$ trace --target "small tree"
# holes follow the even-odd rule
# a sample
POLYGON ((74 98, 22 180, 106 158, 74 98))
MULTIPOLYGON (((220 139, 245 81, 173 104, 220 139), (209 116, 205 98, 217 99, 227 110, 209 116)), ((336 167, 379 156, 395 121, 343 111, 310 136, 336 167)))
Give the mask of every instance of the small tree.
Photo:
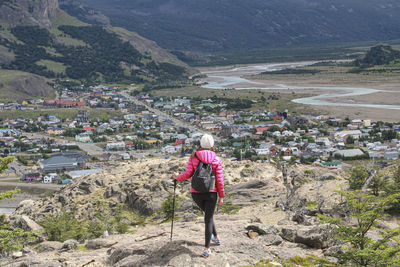
POLYGON ((50 241, 59 241, 63 242, 69 239, 83 240, 88 235, 87 230, 83 222, 77 220, 74 212, 69 212, 63 211, 58 214, 49 214, 38 223, 45 229, 47 234, 50 241))
POLYGON ((338 219, 324 215, 318 214, 318 216, 324 223, 328 223, 336 226, 333 231, 334 237, 343 243, 343 252, 335 255, 342 263, 358 266, 399 266, 400 262, 400 246, 392 247, 388 247, 388 242, 392 239, 397 238, 400 234, 400 229, 390 230, 380 230, 380 239, 374 240, 366 234, 377 225, 378 221, 384 219, 386 216, 384 209, 399 198, 399 194, 394 194, 384 198, 379 198, 360 191, 349 191, 351 192, 338 191, 346 199, 341 209, 344 213, 349 215, 346 220, 338 219))
POLYGON ((350 190, 358 190, 362 188, 366 181, 368 177, 368 173, 364 166, 358 166, 351 169, 347 179, 349 182, 349 186, 350 190))
POLYGON ((163 202, 161 205, 161 208, 166 220, 171 219, 172 219, 173 215, 173 211, 178 209, 180 204, 180 200, 179 198, 175 198, 175 206, 174 208, 173 201, 173 196, 171 193, 163 202))

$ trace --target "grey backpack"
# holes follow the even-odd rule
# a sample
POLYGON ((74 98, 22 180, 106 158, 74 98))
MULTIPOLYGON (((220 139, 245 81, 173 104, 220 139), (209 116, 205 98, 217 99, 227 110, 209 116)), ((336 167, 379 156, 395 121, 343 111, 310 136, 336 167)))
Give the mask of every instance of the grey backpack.
POLYGON ((192 188, 198 192, 203 193, 209 192, 209 191, 214 189, 215 183, 215 176, 212 172, 212 164, 207 164, 203 163, 199 158, 199 162, 191 180, 191 184, 192 188))

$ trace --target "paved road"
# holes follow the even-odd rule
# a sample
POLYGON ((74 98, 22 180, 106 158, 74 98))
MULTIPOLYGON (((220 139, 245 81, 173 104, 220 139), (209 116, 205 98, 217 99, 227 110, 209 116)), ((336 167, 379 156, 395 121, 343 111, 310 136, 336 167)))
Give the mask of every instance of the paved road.
MULTIPOLYGON (((193 132, 195 132, 208 133, 208 132, 203 130, 194 125, 187 123, 189 122, 182 121, 158 109, 153 108, 145 103, 130 95, 128 91, 124 91, 120 94, 132 101, 136 104, 145 106, 149 111, 157 115, 162 119, 167 119, 172 120, 175 124, 176 125, 180 127, 184 127, 189 129, 193 132)), ((213 137, 218 141, 221 139, 219 138, 214 135, 213 137)))

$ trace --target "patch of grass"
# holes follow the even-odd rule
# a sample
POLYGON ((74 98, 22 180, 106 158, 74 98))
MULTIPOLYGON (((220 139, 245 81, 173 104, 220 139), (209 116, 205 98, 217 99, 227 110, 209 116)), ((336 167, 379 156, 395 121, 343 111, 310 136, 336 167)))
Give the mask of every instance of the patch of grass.
POLYGON ((86 46, 88 45, 84 42, 80 40, 73 38, 59 30, 58 27, 62 25, 77 26, 87 26, 89 25, 69 15, 65 12, 63 11, 59 11, 55 17, 51 19, 51 23, 52 23, 51 27, 49 28, 49 32, 53 34, 62 42, 66 45, 69 46, 86 46))
POLYGON ((65 12, 60 10, 55 17, 51 19, 51 22, 53 27, 57 27, 61 25, 80 26, 88 26, 89 24, 83 22, 71 16, 65 12))
POLYGON ((4 47, 5 46, 0 45, 0 54, 8 57, 12 59, 13 59, 15 58, 15 54, 14 53, 9 51, 8 48, 4 47))
POLYGON ((37 61, 36 64, 41 66, 45 66, 47 69, 56 73, 61 73, 65 74, 66 66, 62 63, 57 62, 50 60, 39 60, 41 61, 37 61))
POLYGON ((311 210, 313 210, 317 207, 317 203, 314 201, 308 201, 310 202, 306 202, 305 206, 307 206, 305 207, 311 210))
POLYGON ((77 250, 80 251, 85 252, 89 250, 87 249, 85 244, 80 244, 77 246, 77 250))
POLYGON ((9 27, 10 26, 4 23, 0 23, 0 37, 4 38, 10 41, 17 42, 18 44, 22 44, 21 40, 20 42, 8 29, 9 27))
POLYGON ((220 212, 226 214, 237 214, 239 212, 240 208, 239 206, 232 203, 232 201, 226 201, 222 206, 220 212))

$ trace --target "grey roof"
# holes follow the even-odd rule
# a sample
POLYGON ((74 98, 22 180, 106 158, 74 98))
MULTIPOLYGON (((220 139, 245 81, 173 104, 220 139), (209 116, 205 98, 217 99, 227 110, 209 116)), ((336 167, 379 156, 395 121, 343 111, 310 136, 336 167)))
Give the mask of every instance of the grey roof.
POLYGON ((42 165, 65 164, 70 164, 77 163, 77 160, 68 157, 62 156, 54 156, 50 158, 42 161, 41 163, 42 165))

